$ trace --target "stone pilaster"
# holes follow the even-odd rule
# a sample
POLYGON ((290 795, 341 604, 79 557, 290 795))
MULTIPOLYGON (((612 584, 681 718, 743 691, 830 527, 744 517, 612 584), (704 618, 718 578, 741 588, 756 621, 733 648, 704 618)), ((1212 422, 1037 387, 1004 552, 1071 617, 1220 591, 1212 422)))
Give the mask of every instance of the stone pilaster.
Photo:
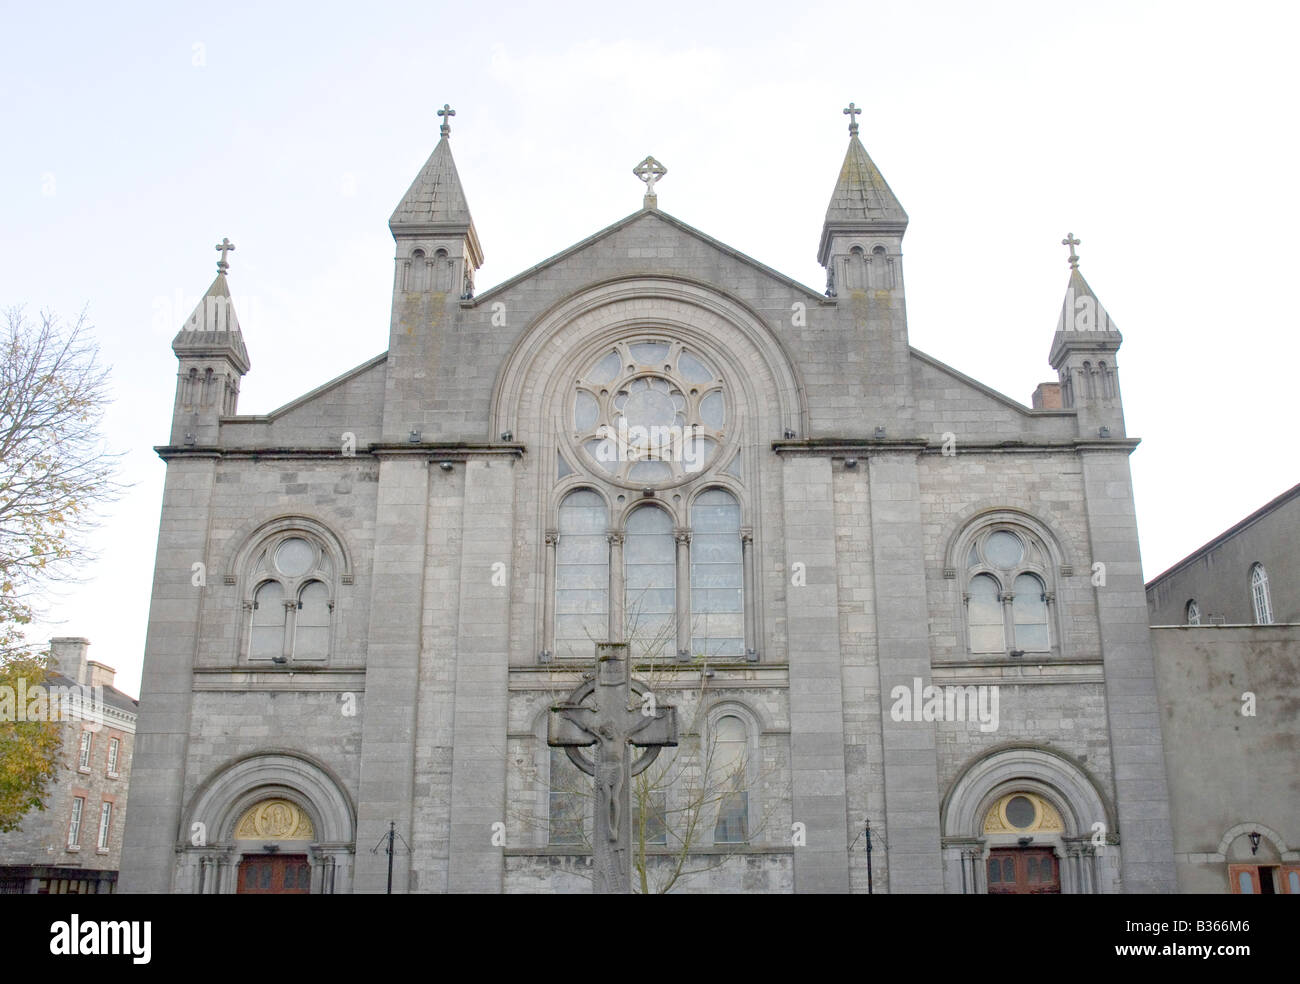
POLYGON ((890 893, 942 893, 943 881, 935 725, 932 721, 893 721, 891 690, 901 684, 911 692, 919 678, 922 688, 930 686, 931 670, 918 470, 915 449, 873 453, 869 458, 869 489, 884 768, 887 852, 890 893))
POLYGON ((513 575, 514 462, 510 458, 469 459, 466 466, 455 689, 454 732, 452 754, 449 892, 502 892, 504 883, 503 845, 494 843, 494 824, 506 825, 506 739, 507 733, 510 579, 513 575))
POLYGON ((1092 448, 1081 450, 1094 591, 1098 613, 1118 817, 1123 891, 1130 893, 1170 893, 1176 890, 1169 798, 1153 660, 1128 458, 1131 448, 1127 445, 1112 449, 1092 448))
POLYGON ((828 458, 791 455, 783 459, 784 524, 786 543, 787 612, 792 768, 792 821, 805 824, 806 845, 796 847, 794 859, 795 892, 848 892, 847 812, 838 599, 831 472, 828 458))
POLYGON ((190 835, 180 828, 190 730, 193 674, 204 591, 212 589, 195 585, 195 564, 211 565, 207 552, 216 458, 184 455, 168 461, 156 558, 131 774, 131 798, 125 826, 119 891, 133 893, 164 893, 174 891, 173 878, 177 865, 175 846, 190 835))
MULTIPOLYGON (((371 611, 377 614, 370 621, 367 657, 365 705, 356 843, 365 847, 356 857, 355 891, 381 894, 387 887, 387 856, 368 852, 387 832, 391 820, 409 845, 412 835, 413 778, 426 538, 429 490, 429 463, 423 456, 398 454, 381 459, 376 522, 371 611)), ((407 892, 410 872, 409 854, 401 853, 394 860, 393 892, 407 892)))

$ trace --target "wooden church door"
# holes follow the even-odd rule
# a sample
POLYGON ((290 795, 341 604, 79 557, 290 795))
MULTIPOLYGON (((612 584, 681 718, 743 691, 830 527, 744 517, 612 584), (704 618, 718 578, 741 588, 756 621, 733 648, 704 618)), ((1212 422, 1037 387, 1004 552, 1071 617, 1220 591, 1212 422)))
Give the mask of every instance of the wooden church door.
POLYGON ((992 848, 987 865, 989 894, 1060 894, 1060 883, 1058 862, 1051 848, 1026 848, 992 848))
POLYGON ((247 855, 239 863, 237 894, 310 894, 310 866, 305 855, 266 854, 262 855, 247 855))

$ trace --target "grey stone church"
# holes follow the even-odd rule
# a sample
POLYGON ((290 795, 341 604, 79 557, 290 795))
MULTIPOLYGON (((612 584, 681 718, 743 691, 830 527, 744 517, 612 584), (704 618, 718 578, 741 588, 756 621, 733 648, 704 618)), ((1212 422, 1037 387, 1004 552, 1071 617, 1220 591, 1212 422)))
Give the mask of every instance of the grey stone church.
POLYGON ((179 363, 150 618, 120 889, 143 892, 384 892, 390 858, 380 845, 394 823, 393 892, 589 892, 591 792, 566 754, 547 745, 549 710, 589 674, 596 642, 627 642, 637 698, 676 706, 681 742, 635 780, 637 870, 648 890, 880 892, 1164 892, 1176 887, 1170 804, 1132 490, 1116 353, 1122 338, 1071 258, 1066 300, 1045 350, 1056 376, 1026 407, 908 345, 902 246, 909 218, 861 143, 853 114, 817 250, 827 285, 812 290, 660 210, 654 184, 664 169, 649 157, 636 171, 648 186, 643 208, 482 294, 473 285, 484 254, 451 153, 449 126, 389 220, 396 248, 388 351, 267 415, 238 414, 239 383, 252 365, 229 294, 225 248, 215 282, 172 345, 179 363))

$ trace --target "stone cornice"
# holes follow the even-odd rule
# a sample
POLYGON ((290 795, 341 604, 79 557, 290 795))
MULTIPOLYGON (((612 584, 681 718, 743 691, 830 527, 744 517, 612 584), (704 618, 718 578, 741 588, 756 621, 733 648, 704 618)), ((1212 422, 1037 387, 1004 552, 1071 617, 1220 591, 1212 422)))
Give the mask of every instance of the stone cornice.
POLYGON ((407 456, 420 456, 439 461, 464 461, 474 457, 493 456, 521 457, 526 452, 526 446, 518 443, 439 443, 424 442, 416 444, 404 443, 373 443, 345 454, 341 446, 315 447, 230 447, 208 446, 155 446, 154 451, 166 462, 174 458, 257 459, 349 459, 360 457, 375 458, 407 456))
MULTIPOLYGON (((907 439, 844 439, 826 438, 805 440, 778 440, 771 443, 772 450, 777 454, 826 457, 868 457, 885 453, 913 452, 919 454, 943 454, 944 442, 939 440, 907 439)), ((1136 438, 1112 438, 1108 439, 1021 440, 979 441, 959 440, 955 449, 956 454, 1020 452, 1029 453, 1049 453, 1099 451, 1131 453, 1141 442, 1136 438)))

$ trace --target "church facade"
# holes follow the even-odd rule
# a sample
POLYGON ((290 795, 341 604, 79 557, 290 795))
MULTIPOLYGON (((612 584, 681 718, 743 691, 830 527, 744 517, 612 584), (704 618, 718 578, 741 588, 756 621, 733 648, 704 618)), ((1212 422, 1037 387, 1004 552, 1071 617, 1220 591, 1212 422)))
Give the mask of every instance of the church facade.
POLYGON ((1025 407, 908 345, 902 243, 909 218, 859 140, 854 115, 818 247, 826 289, 803 286, 660 210, 653 185, 664 169, 650 157, 637 169, 648 188, 641 210, 481 294, 473 286, 484 254, 450 150, 450 123, 389 222, 397 250, 388 351, 266 416, 237 413, 239 383, 251 364, 229 293, 225 246, 216 280, 173 344, 179 366, 152 600, 120 890, 144 892, 384 892, 468 892, 590 892, 591 792, 565 753, 548 745, 550 710, 589 675, 597 641, 627 642, 636 700, 675 706, 681 736, 634 783, 637 878, 643 890, 815 892, 1155 892, 1175 889, 1169 799, 1133 500, 1116 354, 1122 338, 1072 260, 1067 293, 1048 356, 1057 377, 1025 407))

